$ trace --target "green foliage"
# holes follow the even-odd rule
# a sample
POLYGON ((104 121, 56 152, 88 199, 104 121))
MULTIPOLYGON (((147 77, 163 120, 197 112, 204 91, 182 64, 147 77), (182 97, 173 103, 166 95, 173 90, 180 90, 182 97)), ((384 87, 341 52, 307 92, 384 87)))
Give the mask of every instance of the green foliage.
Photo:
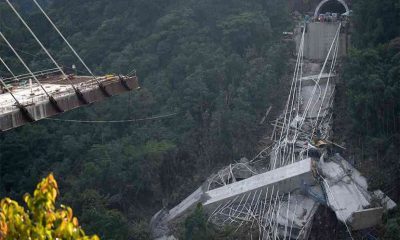
POLYGON ((5 198, 0 201, 0 240, 25 239, 38 239, 54 240, 58 239, 81 240, 99 240, 97 236, 90 237, 86 235, 79 225, 76 217, 73 217, 72 209, 62 205, 60 209, 55 208, 55 203, 58 193, 58 186, 52 174, 47 177, 38 184, 33 196, 27 193, 24 197, 24 201, 27 206, 28 210, 26 210, 17 203, 9 198, 5 198))
MULTIPOLYGON (((355 41, 355 46, 344 65, 343 76, 347 92, 346 96, 351 124, 351 132, 348 136, 351 140, 352 148, 370 177, 371 189, 379 188, 386 192, 393 199, 398 201, 400 196, 399 180, 400 172, 400 166, 398 162, 400 139, 400 30, 398 22, 400 21, 400 4, 398 0, 367 0, 354 2, 354 32, 352 36, 355 41)), ((384 239, 399 239, 399 216, 391 216, 386 223, 384 239)))
POLYGON ((355 31, 354 37, 355 43, 358 47, 374 47, 378 44, 383 44, 400 35, 400 27, 398 23, 400 22, 400 3, 396 0, 357 0, 353 3, 355 31))
POLYGON ((202 205, 198 204, 192 214, 187 217, 181 227, 183 228, 180 238, 187 240, 225 240, 248 239, 252 236, 257 236, 257 232, 254 232, 253 226, 249 226, 252 224, 248 224, 248 226, 243 226, 239 229, 233 226, 226 226, 222 229, 216 226, 212 223, 208 221, 208 216, 204 210, 202 205))
POLYGON ((399 78, 400 70, 400 60, 399 56, 400 52, 400 45, 398 39, 391 43, 372 49, 354 50, 350 58, 345 67, 345 78, 348 83, 348 94, 350 97, 350 108, 353 112, 354 119, 358 130, 372 136, 378 137, 383 136, 390 136, 398 130, 398 118, 397 114, 400 110, 400 85, 399 78))
POLYGON ((397 219, 392 219, 389 221, 388 222, 386 226, 386 232, 383 239, 388 240, 399 240, 400 238, 400 221, 397 217, 397 219))
MULTIPOLYGON (((109 120, 143 118, 161 113, 178 112, 174 118, 129 124, 107 124, 101 125, 70 123, 42 122, 0 135, 0 193, 16 197, 32 187, 32 180, 51 170, 63 177, 58 181, 64 190, 62 201, 71 205, 88 232, 97 234, 104 239, 147 239, 149 228, 144 222, 164 204, 174 205, 194 189, 215 169, 235 159, 254 154, 263 129, 258 123, 270 104, 277 110, 281 106, 287 82, 282 80, 287 70, 287 59, 291 45, 280 41, 281 34, 290 24, 285 1, 275 0, 207 0, 203 1, 135 0, 118 0, 114 1, 98 0, 62 0, 53 2, 48 8, 48 12, 88 64, 97 74, 126 73, 135 68, 141 81, 142 91, 110 99, 87 108, 63 114, 66 119, 100 119, 109 120)), ((76 64, 80 73, 87 74, 39 13, 29 14, 24 14, 30 21, 34 30, 60 63, 67 67, 76 64)), ((11 14, 9 21, 0 21, 9 32, 10 38, 18 49, 27 49, 29 54, 22 55, 36 71, 51 65, 11 14)), ((10 62, 16 61, 8 51, 1 52, 10 62)), ((0 5, 0 13, 10 11, 0 5)))
POLYGON ((212 225, 208 223, 206 214, 205 213, 200 203, 196 208, 194 212, 188 217, 186 218, 185 223, 185 238, 183 239, 190 240, 209 240, 214 239, 215 232, 216 231, 212 229, 212 225))
POLYGON ((400 238, 400 218, 399 211, 397 208, 396 211, 389 213, 389 217, 388 215, 385 223, 384 234, 383 239, 388 240, 399 240, 400 238))

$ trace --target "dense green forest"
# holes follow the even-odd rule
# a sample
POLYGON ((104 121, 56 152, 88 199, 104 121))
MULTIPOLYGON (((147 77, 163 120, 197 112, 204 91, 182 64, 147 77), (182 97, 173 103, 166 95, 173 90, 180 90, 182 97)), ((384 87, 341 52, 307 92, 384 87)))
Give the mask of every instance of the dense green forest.
MULTIPOLYGON (((109 101, 62 115, 63 119, 100 120, 134 119, 168 113, 178 113, 173 118, 126 124, 87 124, 56 122, 47 120, 0 135, 0 196, 10 196, 17 200, 26 192, 32 191, 37 180, 53 170, 60 184, 61 202, 71 205, 88 234, 96 233, 103 239, 149 239, 148 224, 149 217, 164 206, 171 206, 195 189, 214 169, 243 157, 251 157, 257 151, 257 144, 264 131, 264 127, 257 124, 271 104, 277 112, 286 96, 285 87, 288 60, 293 44, 281 41, 281 32, 292 29, 286 2, 278 0, 253 0, 249 1, 229 0, 182 1, 162 0, 91 0, 87 1, 61 0, 48 5, 48 12, 97 74, 118 73, 127 73, 136 68, 143 89, 134 93, 114 98, 109 101)), ((0 26, 34 70, 53 67, 20 24, 7 6, 0 3, 0 26)), ((77 63, 79 70, 83 70, 41 15, 30 6, 21 5, 34 30, 65 67, 77 63)), ((2 48, 0 52, 18 71, 22 69, 6 48, 2 48)))
MULTIPOLYGON (((340 95, 343 99, 338 101, 345 104, 345 108, 339 108, 336 114, 338 129, 346 128, 346 132, 338 131, 346 139, 349 151, 354 158, 355 162, 369 178, 371 189, 378 188, 383 190, 398 202, 400 198, 400 163, 399 159, 400 153, 400 27, 400 2, 396 0, 358 0, 353 2, 354 15, 353 20, 354 27, 352 36, 353 46, 349 56, 342 64, 343 84, 340 95)), ((400 239, 400 219, 399 214, 388 217, 384 239, 400 239)))
MULTIPOLYGON (((138 119, 161 114, 178 113, 173 117, 159 120, 120 124, 90 124, 58 122, 48 120, 0 134, 0 197, 9 196, 17 200, 26 192, 31 192, 40 178, 53 171, 60 185, 61 201, 71 206, 89 235, 96 233, 103 239, 149 239, 148 219, 163 206, 172 206, 197 187, 215 169, 240 158, 253 156, 266 127, 258 124, 269 105, 278 113, 287 94, 285 76, 293 70, 288 66, 293 44, 281 40, 282 32, 292 29, 287 2, 279 0, 205 0, 201 1, 187 0, 86 0, 45 1, 48 12, 97 74, 118 73, 125 74, 135 69, 140 79, 142 90, 59 116, 64 119, 105 120, 138 119)), ((356 163, 368 176, 373 188, 381 188, 396 200, 400 199, 399 177, 400 173, 399 151, 400 138, 400 2, 396 0, 353 0, 352 48, 349 56, 341 64, 343 82, 337 94, 342 97, 335 120, 339 131, 356 163)), ((0 27, 33 69, 38 70, 53 67, 3 1, 0 5, 0 27)), ((20 7, 36 32, 64 66, 77 65, 82 74, 87 74, 35 7, 21 0, 20 7)), ((203 225, 203 214, 196 211, 184 224, 190 231, 199 231, 205 239, 209 238, 213 228, 203 225)), ((400 218, 394 214, 387 217, 383 233, 385 239, 400 239, 400 218)), ((0 41, 0 53, 15 70, 22 73, 22 68, 0 41)))
POLYGON ((358 158, 373 164, 374 168, 368 167, 374 174, 373 182, 383 188, 390 191, 397 200, 400 196, 400 188, 398 187, 400 170, 400 162, 398 162, 400 138, 400 28, 400 2, 393 0, 382 1, 374 0, 356 1, 354 5, 354 14, 353 22, 354 26, 353 41, 354 46, 349 56, 343 64, 343 78, 346 86, 347 108, 350 114, 351 134, 353 145, 353 150, 362 154, 358 158))

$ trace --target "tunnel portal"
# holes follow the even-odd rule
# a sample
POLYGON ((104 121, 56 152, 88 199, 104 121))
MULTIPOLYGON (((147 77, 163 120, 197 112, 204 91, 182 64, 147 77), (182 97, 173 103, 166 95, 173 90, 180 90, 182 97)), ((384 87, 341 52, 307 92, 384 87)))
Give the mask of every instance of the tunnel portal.
POLYGON ((350 10, 349 9, 348 5, 343 1, 345 0, 324 0, 320 2, 315 11, 314 16, 316 17, 320 14, 326 13, 326 12, 342 14, 350 10))

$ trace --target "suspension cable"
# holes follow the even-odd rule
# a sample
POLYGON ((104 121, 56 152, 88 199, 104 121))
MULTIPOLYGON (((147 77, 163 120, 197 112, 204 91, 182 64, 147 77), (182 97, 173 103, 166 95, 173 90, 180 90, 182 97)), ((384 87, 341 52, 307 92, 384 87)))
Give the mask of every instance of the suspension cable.
POLYGON ((13 47, 1 31, 0 30, 0 35, 10 48, 19 60, 21 63, 25 68, 31 75, 33 78, 39 85, 46 95, 50 98, 52 98, 52 96, 47 92, 43 86, 39 81, 36 76, 35 76, 31 70, 20 56, 13 47))
POLYGON ((18 106, 21 106, 21 104, 15 96, 11 91, 7 85, 6 84, 0 76, 0 82, 4 87, 7 91, 8 92, 9 92, 15 101, 18 106))
MULTIPOLYGON (((4 65, 7 70, 12 76, 12 78, 15 80, 13 81, 19 82, 19 79, 10 68, 5 62, 3 58, 1 57, 0 56, 0 60, 3 65, 4 65)), ((3 79, 3 81, 7 80, 8 79, 3 79)))
POLYGON ((319 117, 321 113, 323 105, 324 102, 328 91, 328 87, 330 82, 331 76, 336 65, 337 57, 338 57, 339 43, 339 35, 338 38, 336 40, 336 44, 334 54, 333 56, 331 65, 327 81, 324 93, 319 110, 317 116, 315 126, 315 128, 319 127, 322 123, 322 119, 320 120, 319 121, 319 117))
POLYGON ((45 118, 45 120, 62 122, 79 123, 101 124, 108 123, 128 123, 144 121, 150 120, 154 120, 158 119, 167 118, 177 115, 179 113, 170 113, 170 114, 155 116, 150 117, 146 118, 137 119, 117 120, 75 120, 69 119, 49 118, 45 118))
MULTIPOLYGON (((340 32, 339 30, 336 34, 332 44, 335 44, 334 49, 332 57, 332 59, 329 72, 327 81, 324 93, 317 114, 315 121, 315 123, 312 123, 313 127, 312 128, 312 137, 315 133, 315 132, 319 126, 318 125, 319 122, 323 123, 322 122, 322 118, 320 121, 319 119, 321 112, 326 96, 328 89, 331 76, 331 75, 336 64, 337 57, 339 46, 339 42, 340 32)), ((317 100, 315 104, 313 106, 311 110, 313 112, 317 104, 318 100, 317 100)), ((328 53, 327 60, 328 58, 329 60, 330 56, 328 53)), ((320 99, 321 95, 322 94, 317 98, 320 99)), ((340 30, 340 25, 339 28, 340 30)))
MULTIPOLYGON (((39 53, 33 54, 25 51, 18 48, 14 48, 17 50, 21 53, 26 54, 24 55, 28 55, 32 57, 36 57, 40 55, 42 53, 39 53)), ((0 43, 0 45, 6 46, 9 47, 5 44, 3 43, 0 43)))
MULTIPOLYGON (((20 110, 21 111, 23 116, 30 122, 36 121, 35 120, 35 119, 30 112, 26 109, 24 105, 21 104, 16 97, 9 88, 6 84, 0 76, 0 78, 1 84, 5 86, 4 87, 10 94, 13 98, 15 101, 17 106, 20 110)), ((8 66, 2 58, 0 56, 0 60, 1 62, 6 68, 10 73, 16 80, 18 83, 18 79, 13 72, 8 66)))
POLYGON ((327 56, 325 60, 322 68, 319 74, 316 85, 314 87, 313 91, 312 96, 307 103, 306 107, 303 113, 301 124, 301 126, 303 125, 308 112, 310 109, 316 90, 321 78, 322 78, 323 72, 325 68, 330 55, 334 46, 334 44, 339 33, 340 32, 341 24, 339 24, 338 28, 332 43, 328 52, 327 56))
POLYGON ((62 74, 65 79, 69 81, 70 84, 75 91, 77 91, 77 89, 72 83, 72 82, 65 73, 53 57, 50 53, 38 38, 26 22, 21 16, 9 0, 5 0, 14 12, 31 34, 36 41, 44 51, 57 68, 62 74))
POLYGON ((65 37, 61 32, 59 29, 50 18, 40 5, 36 0, 32 0, 35 4, 40 10, 53 27, 60 36, 68 46, 70 49, 83 65, 90 74, 98 84, 101 84, 91 70, 87 65, 76 51, 65 37))
MULTIPOLYGON (((295 99, 297 79, 299 73, 299 69, 302 64, 302 54, 304 46, 304 42, 306 26, 304 26, 302 33, 302 37, 301 37, 299 49, 298 51, 296 63, 290 90, 289 97, 288 97, 285 109, 284 119, 282 128, 279 139, 279 142, 282 142, 284 132, 286 132, 286 128, 290 128, 289 127, 291 119, 291 114, 293 107, 293 102, 292 98, 295 99), (289 119, 286 118, 288 117, 289 107, 290 109, 289 119), (287 123, 287 127, 286 126, 287 123)), ((279 160, 280 165, 282 165, 282 161, 284 158, 281 153, 281 148, 279 145, 279 147, 275 149, 276 157, 280 159, 275 159, 275 160, 273 164, 273 170, 276 166, 276 161, 279 160)), ((284 147, 284 151, 283 155, 285 155, 287 146, 285 145, 284 147)), ((287 139, 287 134, 286 137, 287 139)))

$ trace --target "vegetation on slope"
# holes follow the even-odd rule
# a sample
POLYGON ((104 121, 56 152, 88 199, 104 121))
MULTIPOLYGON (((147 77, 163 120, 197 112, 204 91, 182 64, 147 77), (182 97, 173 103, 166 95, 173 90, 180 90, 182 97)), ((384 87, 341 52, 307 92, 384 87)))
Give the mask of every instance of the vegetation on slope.
POLYGON ((397 185, 400 168, 398 160, 400 137, 400 30, 398 23, 400 19, 400 6, 398 1, 392 0, 383 1, 370 0, 366 1, 356 1, 354 5, 354 48, 344 65, 343 78, 346 82, 348 105, 348 110, 351 114, 352 132, 357 150, 362 153, 360 159, 370 160, 375 168, 373 182, 386 190, 390 186, 394 187, 393 192, 395 198, 399 199, 400 190, 397 185))
MULTIPOLYGON (((348 130, 347 136, 350 141, 350 146, 361 166, 365 166, 363 171, 368 172, 373 189, 378 188, 382 189, 398 202, 400 198, 399 178, 400 174, 399 150, 400 142, 400 18, 400 2, 395 0, 358 0, 353 3, 354 13, 353 21, 354 31, 352 36, 354 48, 344 65, 343 76, 346 92, 345 96, 347 107, 346 111, 350 113, 348 121, 351 126, 348 130)), ((399 239, 400 225, 398 214, 391 214, 388 219, 384 235, 384 239, 399 239)), ((342 113, 338 113, 339 117, 342 113)))
MULTIPOLYGON (((278 109, 285 94, 283 77, 286 72, 288 54, 291 46, 280 41, 282 32, 288 29, 290 23, 284 0, 263 0, 244 1, 234 0, 177 1, 165 0, 90 0, 86 1, 70 0, 60 0, 49 6, 49 12, 77 49, 98 74, 115 73, 126 73, 135 68, 141 80, 142 90, 136 93, 114 98, 104 103, 63 115, 65 119, 113 120, 141 118, 158 114, 174 112, 179 113, 175 117, 161 120, 128 124, 86 124, 46 121, 0 135, 0 196, 10 196, 16 198, 33 187, 33 182, 52 170, 60 177, 59 182, 63 193, 62 201, 72 206, 86 231, 97 234, 104 239, 145 239, 149 238, 147 224, 148 218, 163 206, 173 205, 193 190, 216 168, 244 156, 252 156, 263 131, 263 127, 257 124, 270 104, 278 109)), ((0 24, 17 48, 24 49, 23 57, 27 59, 34 70, 52 67, 5 5, 0 3, 1 16, 7 16, 0 24)), ((62 64, 69 67, 74 63, 83 70, 40 14, 32 13, 29 18, 33 28, 62 64)), ((18 64, 8 51, 3 48, 0 52, 18 70, 18 64)))

